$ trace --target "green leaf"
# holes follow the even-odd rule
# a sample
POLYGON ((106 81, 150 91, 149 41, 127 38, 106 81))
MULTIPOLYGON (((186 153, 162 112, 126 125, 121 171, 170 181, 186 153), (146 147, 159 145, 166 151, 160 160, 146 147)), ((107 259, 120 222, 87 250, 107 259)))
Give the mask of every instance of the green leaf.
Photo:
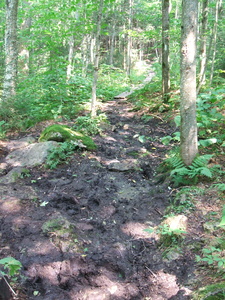
POLYGON ((179 127, 181 122, 181 118, 180 115, 177 115, 174 119, 174 121, 177 127, 179 127))
POLYGON ((212 173, 209 168, 205 167, 203 168, 201 168, 200 174, 210 178, 212 178, 212 173))
POLYGON ((169 145, 169 144, 172 139, 172 137, 170 136, 166 136, 161 138, 161 142, 165 145, 169 145))
POLYGON ((138 137, 139 142, 144 143, 145 143, 146 139, 144 135, 138 137))
POLYGON ((16 274, 14 273, 17 273, 22 267, 22 266, 21 262, 12 257, 7 257, 0 260, 0 262, 1 265, 4 265, 4 268, 8 268, 9 272, 9 275, 12 276, 16 274))
POLYGON ((150 234, 154 232, 154 229, 152 228, 146 228, 148 229, 144 229, 144 231, 150 233, 150 234))
POLYGON ((218 142, 219 141, 215 138, 209 138, 211 139, 199 140, 199 144, 203 146, 203 147, 207 147, 218 142))
POLYGON ((224 265, 224 261, 221 261, 221 259, 218 263, 218 267, 223 267, 224 265))

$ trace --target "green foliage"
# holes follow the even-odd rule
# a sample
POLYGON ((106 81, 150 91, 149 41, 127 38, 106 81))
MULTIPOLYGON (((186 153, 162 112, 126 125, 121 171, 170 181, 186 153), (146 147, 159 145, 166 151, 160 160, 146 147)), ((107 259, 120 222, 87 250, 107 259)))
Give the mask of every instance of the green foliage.
POLYGON ((221 131, 220 127, 224 122, 224 115, 221 113, 224 107, 224 103, 223 99, 225 90, 220 88, 219 89, 215 89, 206 93, 203 93, 198 96, 197 103, 197 121, 199 129, 199 138, 200 136, 199 144, 204 147, 207 147, 211 145, 216 143, 221 144, 222 140, 220 136, 220 131, 221 131))
POLYGON ((184 236, 186 233, 184 230, 180 229, 175 229, 169 228, 171 227, 166 224, 162 224, 164 225, 160 225, 157 229, 157 232, 160 236, 160 242, 161 246, 166 247, 174 247, 180 243, 184 238, 184 236))
POLYGON ((0 272, 3 276, 8 275, 11 277, 11 276, 15 276, 20 270, 22 267, 22 266, 21 262, 12 257, 7 257, 0 260, 0 265, 2 265, 5 267, 3 268, 7 270, 7 273, 5 273, 2 271, 0 271, 0 272))
POLYGON ((94 118, 90 118, 92 117, 89 115, 85 116, 81 116, 76 119, 75 125, 75 129, 82 132, 87 135, 95 135, 101 132, 100 125, 101 123, 106 122, 107 122, 107 116, 104 114, 100 114, 94 118))
MULTIPOLYGON (((222 215, 221 221, 219 225, 219 226, 225 228, 224 225, 225 227, 225 205, 223 206, 222 215)), ((225 190, 225 183, 223 187, 224 189, 223 191, 225 191, 225 190)))
POLYGON ((171 135, 173 136, 166 136, 161 138, 161 142, 165 145, 169 145, 171 141, 178 142, 180 142, 180 132, 176 132, 171 135))
POLYGON ((221 192, 225 192, 225 183, 218 183, 213 185, 215 186, 213 187, 216 187, 217 190, 221 192))
POLYGON ((52 219, 45 222, 42 226, 42 231, 45 233, 53 232, 57 230, 61 229, 64 224, 63 219, 59 218, 54 218, 56 219, 52 219))
POLYGON ((192 211, 195 207, 194 203, 193 202, 193 196, 198 193, 197 189, 196 188, 184 187, 185 188, 181 188, 176 194, 175 197, 171 200, 171 204, 168 209, 168 210, 179 214, 179 213, 183 213, 188 211, 192 211))
POLYGON ((102 64, 101 65, 99 71, 98 85, 97 92, 97 97, 101 99, 104 102, 112 100, 115 96, 127 90, 130 86, 129 79, 123 70, 110 65, 102 64))
POLYGON ((193 296, 193 300, 224 300, 225 298, 225 282, 221 282, 221 283, 212 284, 200 289, 196 292, 195 292, 193 296))
POLYGON ((204 262, 208 265, 214 268, 218 269, 218 271, 223 271, 224 273, 225 267, 225 258, 224 251, 217 247, 215 247, 211 246, 211 247, 202 249, 202 256, 197 255, 196 257, 196 261, 199 263, 204 262))
POLYGON ((60 143, 60 146, 52 149, 52 150, 49 151, 46 161, 46 167, 50 169, 52 169, 56 168, 59 164, 66 163, 67 163, 73 154, 75 149, 77 148, 77 145, 75 145, 71 142, 63 142, 65 143, 60 143))
POLYGON ((214 167, 211 168, 207 166, 209 160, 211 159, 212 155, 204 155, 196 157, 192 164, 190 166, 186 166, 178 155, 174 155, 163 162, 160 168, 165 172, 169 175, 171 181, 175 186, 195 184, 201 179, 205 178, 210 179, 212 179, 215 171, 216 171, 216 168, 214 167))
POLYGON ((0 139, 1 139, 5 138, 6 130, 5 131, 4 126, 6 122, 4 121, 0 121, 0 139))

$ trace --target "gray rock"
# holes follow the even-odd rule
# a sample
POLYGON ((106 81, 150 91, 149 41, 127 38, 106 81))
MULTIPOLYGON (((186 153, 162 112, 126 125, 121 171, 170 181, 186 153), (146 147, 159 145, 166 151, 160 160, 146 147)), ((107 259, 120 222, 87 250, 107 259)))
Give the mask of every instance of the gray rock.
MULTIPOLYGON (((20 189, 21 185, 18 185, 18 186, 14 184, 12 185, 8 184, 10 185, 0 185, 0 196, 1 194, 0 201, 0 207, 1 205, 2 204, 7 205, 7 198, 8 200, 8 201, 12 200, 14 206, 16 206, 15 203, 18 202, 19 204, 20 200, 33 200, 37 198, 38 197, 36 192, 32 187, 28 186, 23 186, 22 189, 20 189)), ((2 208, 1 206, 0 209, 2 208)))
POLYGON ((117 162, 112 162, 108 164, 108 168, 109 170, 122 172, 136 169, 137 167, 138 169, 138 161, 133 159, 128 159, 120 162, 119 161, 117 162))
POLYGON ((58 146, 58 143, 53 141, 49 141, 47 142, 31 144, 21 149, 18 149, 10 153, 6 158, 6 163, 12 166, 16 167, 20 166, 27 167, 32 167, 43 164, 45 161, 47 157, 48 153, 49 150, 54 148, 58 146))
POLYGON ((6 146, 8 150, 12 151, 18 149, 26 147, 32 143, 35 143, 35 138, 31 136, 27 136, 29 137, 25 137, 18 140, 12 140, 8 142, 7 142, 6 146))
POLYGON ((22 167, 15 167, 4 176, 0 178, 0 183, 8 184, 11 183, 15 183, 18 179, 23 177, 23 174, 27 173, 30 170, 25 169, 22 167))

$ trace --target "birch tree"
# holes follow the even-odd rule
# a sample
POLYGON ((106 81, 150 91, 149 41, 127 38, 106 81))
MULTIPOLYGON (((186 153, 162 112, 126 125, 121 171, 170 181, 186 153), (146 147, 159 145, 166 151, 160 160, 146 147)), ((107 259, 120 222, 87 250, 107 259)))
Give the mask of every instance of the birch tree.
POLYGON ((186 165, 190 165, 198 153, 197 132, 196 109, 196 40, 197 34, 198 4, 198 0, 183 0, 182 5, 182 16, 181 39, 181 84, 180 86, 181 102, 180 112, 181 116, 181 156, 183 160, 186 165))
POLYGON ((17 65, 18 56, 17 37, 17 18, 18 4, 18 0, 6 0, 5 4, 6 4, 6 17, 5 40, 5 66, 3 84, 3 89, 2 100, 5 101, 9 100, 11 97, 15 96, 16 90, 17 65))

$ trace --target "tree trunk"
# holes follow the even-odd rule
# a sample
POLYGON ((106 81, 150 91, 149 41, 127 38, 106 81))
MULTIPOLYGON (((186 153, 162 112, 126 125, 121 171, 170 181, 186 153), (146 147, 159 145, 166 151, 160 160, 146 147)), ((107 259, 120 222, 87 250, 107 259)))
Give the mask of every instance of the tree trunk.
POLYGON ((127 44, 127 50, 126 67, 126 72, 128 77, 130 77, 131 73, 131 59, 132 41, 131 31, 132 27, 132 13, 133 0, 129 0, 129 9, 128 26, 127 44))
POLYGON ((102 19, 103 1, 105 0, 100 0, 99 7, 99 9, 97 17, 96 40, 95 38, 95 49, 94 54, 95 52, 94 61, 94 70, 93 74, 92 93, 91 112, 91 116, 93 119, 96 115, 96 94, 98 75, 99 62, 100 48, 100 39, 101 27, 102 19))
POLYGON ((222 0, 217 0, 216 3, 215 21, 214 26, 212 32, 212 60, 211 64, 210 79, 210 85, 212 85, 213 76, 214 71, 214 67, 216 55, 216 49, 217 35, 217 31, 219 16, 219 12, 221 8, 222 4, 222 0))
POLYGON ((113 22, 111 35, 110 38, 110 43, 109 58, 109 64, 112 65, 113 65, 114 52, 115 40, 116 33, 115 28, 115 23, 113 22))
POLYGON ((164 102, 166 103, 169 101, 170 95, 170 75, 169 56, 169 25, 170 19, 169 21, 170 5, 170 0, 162 0, 162 94, 164 102))
POLYGON ((206 44, 207 39, 206 35, 208 18, 208 4, 209 0, 203 0, 202 7, 202 22, 200 38, 200 66, 199 77, 199 81, 197 89, 197 94, 198 94, 201 88, 201 86, 205 84, 205 75, 207 59, 206 44))
POLYGON ((181 156, 183 160, 186 165, 190 165, 198 153, 197 132, 196 109, 196 43, 197 29, 198 7, 198 0, 183 0, 182 5, 182 13, 181 52, 181 87, 180 85, 181 103, 180 111, 181 117, 181 156))
POLYGON ((5 68, 3 84, 3 91, 2 100, 7 101, 16 94, 16 90, 17 68, 18 55, 17 38, 17 18, 18 4, 18 0, 6 0, 6 17, 5 40, 5 68))
POLYGON ((71 79, 71 75, 73 70, 73 62, 74 50, 74 46, 75 40, 74 35, 72 35, 69 40, 68 44, 69 48, 68 57, 67 74, 67 81, 69 81, 70 77, 71 79))

